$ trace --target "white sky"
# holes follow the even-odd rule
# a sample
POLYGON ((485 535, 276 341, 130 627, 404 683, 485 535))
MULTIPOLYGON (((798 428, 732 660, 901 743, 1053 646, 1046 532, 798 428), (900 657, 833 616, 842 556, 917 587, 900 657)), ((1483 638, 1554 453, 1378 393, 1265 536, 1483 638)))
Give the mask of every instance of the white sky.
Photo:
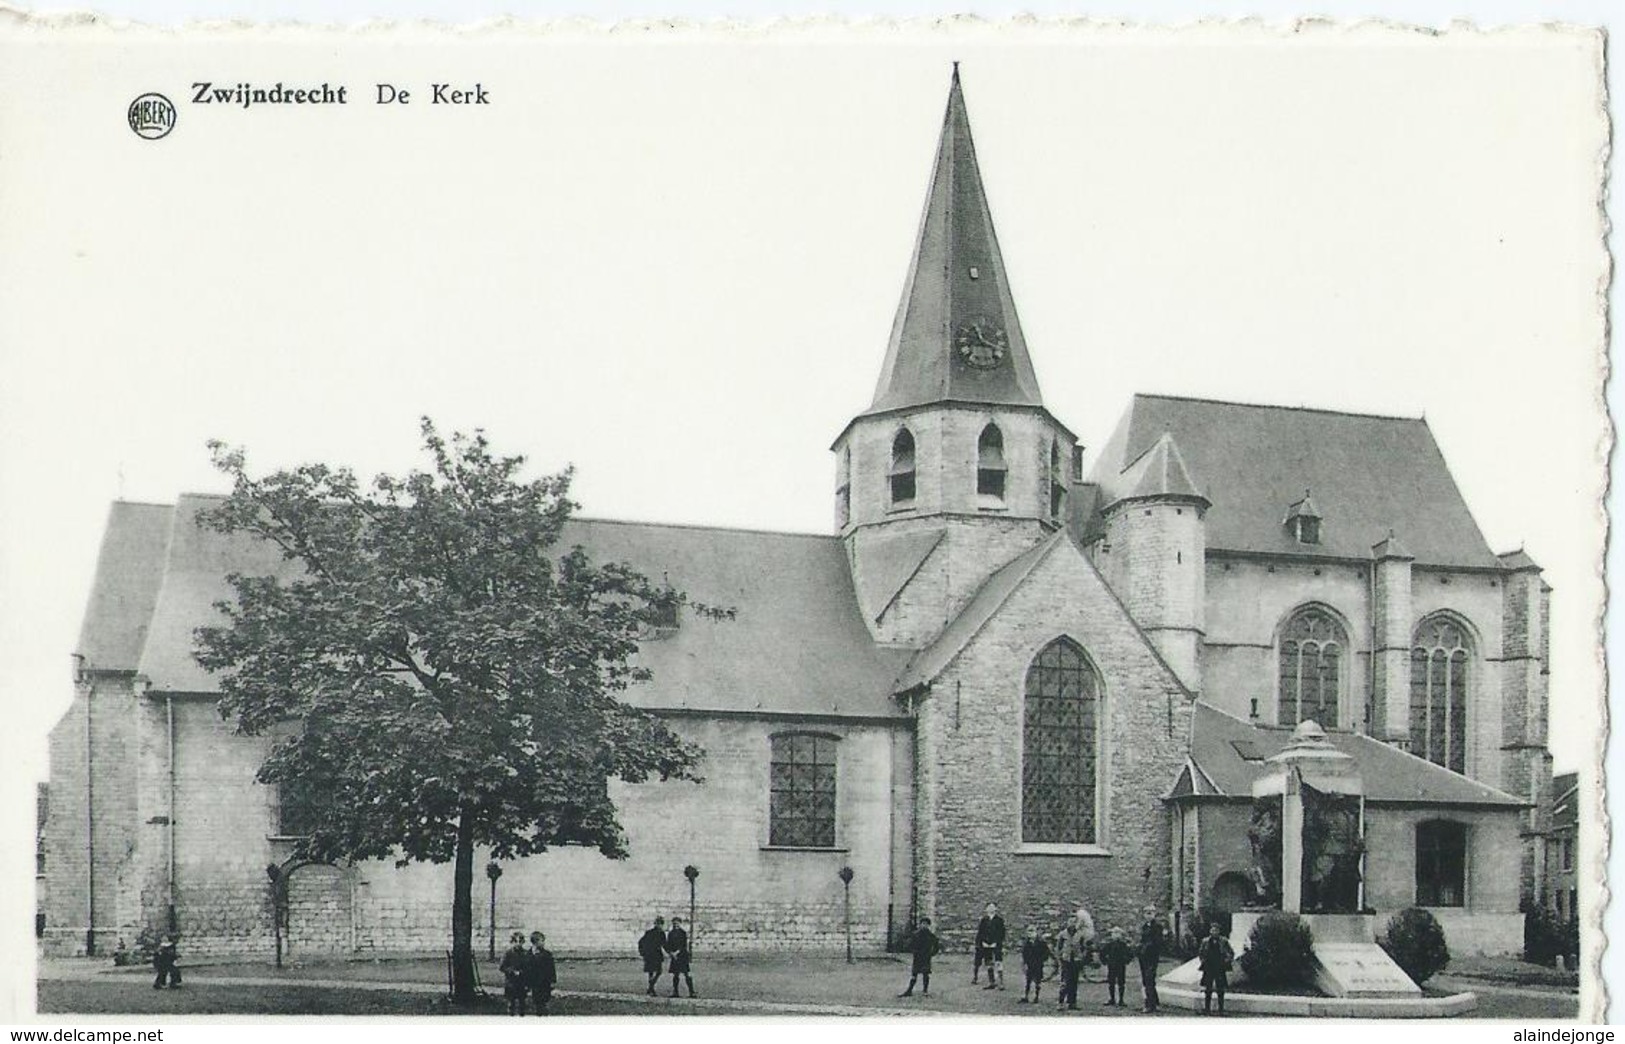
POLYGON ((10 779, 45 775, 43 734, 70 697, 70 658, 109 501, 221 489, 202 443, 213 436, 246 446, 260 469, 323 458, 368 473, 416 464, 415 417, 428 412, 446 428, 478 425, 543 470, 575 462, 584 511, 603 516, 826 531, 830 515, 830 439, 870 398, 917 224, 952 59, 958 59, 1000 241, 1047 405, 1090 446, 1098 446, 1135 390, 1426 416, 1492 548, 1526 547, 1555 587, 1551 742, 1560 768, 1586 765, 1597 734, 1601 463, 1598 171, 1602 139, 1595 43, 1575 34, 1451 35, 1316 29, 1301 33, 1078 31, 1066 36, 877 29, 858 42, 824 28, 718 47, 712 37, 465 35, 432 47, 406 32, 347 38, 132 39, 97 30, 3 53, 0 100, 0 288, 0 591, 0 682, 16 711, 4 744, 10 779), (354 104, 324 111, 206 109, 182 102, 193 79, 348 83, 354 104), (484 83, 490 108, 372 107, 371 84, 394 81, 423 101, 432 80, 484 83), (122 124, 127 100, 153 89, 182 103, 178 130, 162 143, 138 141, 122 124))

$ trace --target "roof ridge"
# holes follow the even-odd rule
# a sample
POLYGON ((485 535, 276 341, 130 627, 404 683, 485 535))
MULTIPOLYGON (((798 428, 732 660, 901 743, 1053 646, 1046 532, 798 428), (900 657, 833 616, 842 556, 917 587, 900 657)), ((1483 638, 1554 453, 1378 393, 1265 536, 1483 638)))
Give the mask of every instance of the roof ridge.
POLYGON ((1156 393, 1136 392, 1133 397, 1137 399, 1154 399, 1256 409, 1263 409, 1313 413, 1378 420, 1405 421, 1426 424, 1425 416, 1414 417, 1396 414, 1386 414, 1363 411, 1337 410, 1332 408, 1229 400, 1198 396, 1188 396, 1156 393))
POLYGON ((1518 797, 1482 781, 1451 770, 1402 748, 1375 738, 1366 733, 1350 731, 1344 734, 1387 751, 1412 759, 1434 770, 1441 771, 1458 777, 1463 781, 1514 803, 1525 803, 1518 797))

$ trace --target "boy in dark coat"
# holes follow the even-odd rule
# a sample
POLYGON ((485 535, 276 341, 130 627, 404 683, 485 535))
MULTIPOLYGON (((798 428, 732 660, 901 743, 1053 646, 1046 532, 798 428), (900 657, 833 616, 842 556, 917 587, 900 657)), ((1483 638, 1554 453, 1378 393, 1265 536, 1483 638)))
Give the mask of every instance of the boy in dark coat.
POLYGON ((1140 929, 1138 960, 1145 1000, 1143 1011, 1152 1014, 1158 1009, 1160 1002, 1156 986, 1159 961, 1166 941, 1166 930, 1154 907, 1148 905, 1145 909, 1145 920, 1140 929))
POLYGON ((1124 1006, 1126 989, 1126 968, 1134 957, 1133 947, 1129 943, 1124 932, 1114 924, 1108 931, 1106 940, 1100 950, 1100 957, 1107 970, 1108 998, 1105 1006, 1124 1006))
POLYGON ((1002 967, 1003 950, 1006 934, 1005 923, 995 904, 990 902, 986 906, 984 915, 978 925, 975 941, 976 954, 973 963, 973 986, 978 980, 980 967, 984 965, 988 968, 988 983, 986 989, 1003 988, 1002 967))
POLYGON ((1204 994, 1204 1014, 1210 1014, 1213 995, 1217 991, 1219 1015, 1224 1015, 1224 1000, 1227 987, 1227 974, 1233 963, 1234 951, 1229 941, 1221 934, 1219 925, 1215 923, 1210 926, 1209 934, 1201 943, 1198 950, 1198 960, 1204 994))
POLYGON ((510 947, 505 951, 499 967, 504 979, 504 994, 510 1016, 524 1016, 529 956, 525 947, 525 939, 521 932, 513 932, 510 938, 510 947))
POLYGON ((663 917, 656 916, 652 925, 639 939, 638 950, 643 963, 643 969, 647 979, 647 995, 655 996, 655 988, 663 969, 665 952, 666 936, 663 917))
POLYGON ((693 980, 690 973, 691 961, 691 952, 687 934, 682 927, 682 919, 673 917, 672 927, 666 938, 665 949, 670 955, 669 971, 672 978, 671 997, 678 997, 679 974, 686 982, 690 999, 696 996, 693 980))
POLYGON ((909 949, 912 954, 911 976, 907 988, 898 996, 903 997, 912 996, 917 978, 923 982, 922 994, 928 996, 933 955, 941 951, 940 942, 932 930, 930 918, 922 917, 911 937, 909 949))
POLYGON ((1021 947, 1021 956, 1025 978, 1023 996, 1019 1003, 1027 1003, 1030 989, 1032 1003, 1039 1003, 1041 984, 1054 957, 1053 952, 1048 942, 1041 936, 1037 927, 1030 924, 1021 947))
POLYGON ((533 1000, 536 1015, 546 1015, 548 1004, 557 981, 556 961, 553 955, 545 946, 545 934, 535 930, 530 937, 531 949, 527 955, 526 970, 526 987, 533 1000))
POLYGON ((178 942, 175 934, 166 934, 154 955, 153 962, 157 974, 154 983, 155 990, 167 986, 178 989, 181 985, 181 976, 178 966, 178 942))

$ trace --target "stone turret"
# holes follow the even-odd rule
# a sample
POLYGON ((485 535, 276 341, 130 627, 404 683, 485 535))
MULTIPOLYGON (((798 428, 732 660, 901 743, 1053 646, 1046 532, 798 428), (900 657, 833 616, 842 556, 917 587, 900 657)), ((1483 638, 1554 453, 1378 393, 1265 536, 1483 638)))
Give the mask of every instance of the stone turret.
POLYGON ((1201 690, 1200 652, 1205 628, 1205 513, 1211 503, 1195 485, 1172 436, 1166 432, 1119 475, 1103 515, 1110 553, 1099 558, 1109 582, 1182 682, 1195 693, 1201 690))

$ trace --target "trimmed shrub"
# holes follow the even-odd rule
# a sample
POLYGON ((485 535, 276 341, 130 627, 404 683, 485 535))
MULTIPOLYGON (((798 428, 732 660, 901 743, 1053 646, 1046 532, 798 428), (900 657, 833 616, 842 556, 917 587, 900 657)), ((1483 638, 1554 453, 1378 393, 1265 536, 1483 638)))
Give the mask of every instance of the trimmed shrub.
POLYGON ((1250 984, 1263 989, 1307 986, 1313 981, 1313 952, 1312 935, 1309 925, 1294 913, 1275 911, 1262 916, 1249 933, 1247 948, 1238 961, 1250 984))
POLYGON ((1418 986, 1448 965, 1450 957, 1444 930, 1435 917, 1425 909, 1412 907, 1395 914, 1387 923, 1384 935, 1378 942, 1391 958, 1418 986))
POLYGON ((1523 959, 1528 962, 1548 966, 1553 965, 1557 956, 1565 950, 1564 927, 1551 911, 1540 905, 1526 905, 1524 912, 1524 948, 1523 959))

